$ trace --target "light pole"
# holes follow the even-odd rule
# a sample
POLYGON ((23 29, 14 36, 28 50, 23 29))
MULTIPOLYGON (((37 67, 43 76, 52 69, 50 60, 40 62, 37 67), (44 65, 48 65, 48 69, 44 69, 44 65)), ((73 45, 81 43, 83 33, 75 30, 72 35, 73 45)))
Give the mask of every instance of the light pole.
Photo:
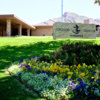
POLYGON ((63 0, 61 0, 61 22, 63 22, 63 0))

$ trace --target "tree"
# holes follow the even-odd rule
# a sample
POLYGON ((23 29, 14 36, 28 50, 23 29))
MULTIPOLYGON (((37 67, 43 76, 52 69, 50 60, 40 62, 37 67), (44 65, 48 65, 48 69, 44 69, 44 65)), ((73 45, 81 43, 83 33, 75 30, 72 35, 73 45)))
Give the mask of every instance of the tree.
POLYGON ((100 6, 100 0, 95 0, 94 4, 95 3, 96 4, 97 2, 100 6))

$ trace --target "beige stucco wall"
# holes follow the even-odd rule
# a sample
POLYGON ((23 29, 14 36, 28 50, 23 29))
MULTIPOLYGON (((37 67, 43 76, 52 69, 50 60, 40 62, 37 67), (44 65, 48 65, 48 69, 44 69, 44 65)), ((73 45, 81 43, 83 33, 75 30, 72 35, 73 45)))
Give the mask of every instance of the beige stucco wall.
MULTIPOLYGON (((52 36, 53 30, 53 25, 52 27, 48 26, 44 26, 46 27, 36 27, 36 29, 32 31, 32 36, 45 36, 43 35, 48 36, 52 36)), ((98 31, 96 31, 96 37, 100 37, 100 30, 98 31)))
POLYGON ((53 31, 53 27, 37 27, 36 30, 35 29, 32 33, 33 36, 52 36, 53 31))

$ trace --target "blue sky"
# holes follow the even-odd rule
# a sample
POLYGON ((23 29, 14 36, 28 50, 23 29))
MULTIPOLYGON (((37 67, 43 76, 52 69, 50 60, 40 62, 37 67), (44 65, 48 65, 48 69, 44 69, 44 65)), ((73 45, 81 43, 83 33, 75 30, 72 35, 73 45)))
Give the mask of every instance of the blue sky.
MULTIPOLYGON (((0 0, 0 14, 14 14, 25 21, 26 22, 33 25, 37 24, 46 20, 58 17, 62 16, 61 15, 61 0, 0 0)), ((92 3, 95 1, 93 0, 63 0, 64 4, 63 10, 65 11, 63 12, 72 12, 82 15, 93 18, 100 18, 100 6, 97 6, 99 5, 92 3)))

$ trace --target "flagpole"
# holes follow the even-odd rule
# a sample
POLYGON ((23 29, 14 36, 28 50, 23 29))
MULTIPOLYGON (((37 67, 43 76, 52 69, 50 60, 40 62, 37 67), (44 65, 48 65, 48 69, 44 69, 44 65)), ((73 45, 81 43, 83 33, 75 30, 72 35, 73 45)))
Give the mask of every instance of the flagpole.
POLYGON ((61 0, 61 22, 63 22, 63 0, 61 0))

